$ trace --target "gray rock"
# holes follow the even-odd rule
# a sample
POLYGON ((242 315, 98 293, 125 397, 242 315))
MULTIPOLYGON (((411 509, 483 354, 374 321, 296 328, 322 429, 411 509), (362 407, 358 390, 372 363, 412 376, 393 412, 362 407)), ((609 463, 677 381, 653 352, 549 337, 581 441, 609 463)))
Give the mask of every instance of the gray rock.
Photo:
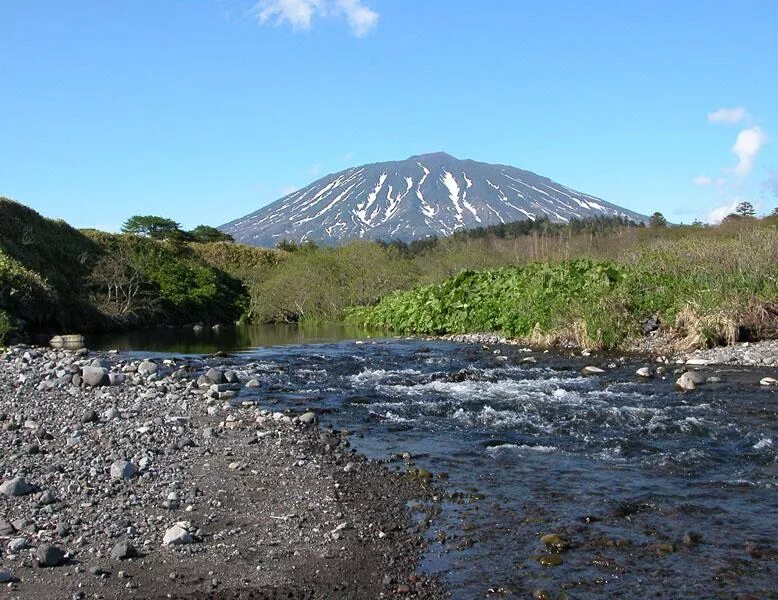
POLYGON ((138 374, 145 377, 155 374, 159 371, 159 366, 154 362, 147 360, 142 361, 137 369, 138 374))
POLYGON ((649 378, 653 377, 654 373, 650 367, 641 367, 636 371, 636 375, 639 377, 645 378, 649 378))
POLYGON ((26 538, 17 537, 12 539, 7 546, 10 553, 17 553, 24 549, 28 546, 26 538))
POLYGON ((257 388, 261 386, 260 382, 256 379, 252 379, 247 382, 245 387, 248 388, 257 388))
POLYGON ((227 383, 232 384, 238 384, 240 380, 237 374, 234 370, 228 370, 224 372, 224 376, 227 383))
POLYGON ((81 423, 89 423, 98 421, 99 419, 97 412, 93 409, 87 409, 82 415, 81 419, 81 423))
POLYGON ((36 551, 36 556, 39 566, 44 567, 56 567, 63 563, 65 559, 65 551, 56 545, 48 544, 41 544, 36 551))
POLYGON ((132 462, 124 460, 118 460, 111 464, 110 473, 111 479, 129 479, 133 477, 138 470, 132 462))
POLYGON ((209 383, 219 385, 227 382, 223 371, 215 368, 211 368, 203 375, 209 383))
POLYGON ((680 376, 676 382, 676 387, 683 391, 691 391, 696 389, 697 385, 702 385, 705 381, 705 377, 700 373, 696 371, 686 371, 680 376))
POLYGON ((21 477, 16 477, 0 485, 0 494, 11 497, 15 497, 27 495, 35 491, 35 487, 29 484, 21 477))
POLYGON ((594 375, 601 374, 605 372, 605 370, 598 367, 589 365, 584 367, 581 371, 581 375, 588 376, 594 375))
POLYGON ((163 539, 163 545, 167 546, 191 544, 194 540, 190 532, 185 528, 179 524, 176 524, 166 530, 163 539))
POLYGON ((124 373, 111 372, 108 374, 109 382, 109 386, 116 386, 121 385, 126 382, 126 377, 124 373))
POLYGON ((82 368, 81 378, 86 385, 93 387, 97 387, 106 385, 110 382, 105 367, 86 366, 82 368))
POLYGON ((760 385, 765 386, 778 386, 778 382, 775 378, 769 377, 765 377, 760 380, 760 385))
POLYGON ((304 425, 308 426, 317 423, 318 419, 315 413, 311 411, 307 411, 309 412, 304 413, 298 417, 300 422, 304 425))
POLYGON ((6 570, 0 570, 0 584, 8 583, 12 582, 14 578, 10 572, 6 570))
POLYGON ((12 535, 16 531, 12 524, 6 520, 0 518, 0 536, 8 536, 12 535))
POLYGON ((137 551, 127 540, 123 540, 116 543, 111 550, 110 554, 112 559, 117 560, 121 560, 138 557, 137 551))

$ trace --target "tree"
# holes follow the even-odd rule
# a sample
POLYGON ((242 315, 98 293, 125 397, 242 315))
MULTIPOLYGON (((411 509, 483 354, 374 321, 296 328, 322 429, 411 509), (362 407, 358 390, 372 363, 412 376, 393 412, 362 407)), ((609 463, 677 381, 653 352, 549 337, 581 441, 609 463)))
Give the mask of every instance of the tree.
POLYGON ((201 243, 212 242, 218 242, 222 241, 229 242, 234 242, 234 238, 230 235, 222 232, 216 228, 205 225, 200 225, 188 232, 193 241, 201 243))
POLYGON ((659 212, 653 213, 649 219, 649 226, 653 228, 659 228, 667 226, 667 221, 665 217, 659 212))
POLYGON ((750 202, 745 201, 738 204, 735 210, 735 214, 744 217, 755 217, 756 212, 753 206, 750 202))
POLYGON ((775 207, 772 212, 771 215, 772 216, 778 216, 778 207, 775 207))
POLYGON ((136 215, 126 221, 122 228, 123 232, 147 236, 156 239, 180 239, 184 232, 181 231, 179 223, 167 218, 149 215, 144 216, 136 215))

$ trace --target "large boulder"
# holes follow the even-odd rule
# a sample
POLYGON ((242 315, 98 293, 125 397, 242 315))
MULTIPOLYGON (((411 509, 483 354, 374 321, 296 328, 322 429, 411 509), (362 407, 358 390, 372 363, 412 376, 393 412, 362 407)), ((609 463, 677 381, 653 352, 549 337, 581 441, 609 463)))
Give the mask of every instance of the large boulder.
POLYGON ((682 391, 692 391, 699 385, 705 383, 706 377, 697 371, 691 370, 683 373, 677 380, 675 386, 682 391))

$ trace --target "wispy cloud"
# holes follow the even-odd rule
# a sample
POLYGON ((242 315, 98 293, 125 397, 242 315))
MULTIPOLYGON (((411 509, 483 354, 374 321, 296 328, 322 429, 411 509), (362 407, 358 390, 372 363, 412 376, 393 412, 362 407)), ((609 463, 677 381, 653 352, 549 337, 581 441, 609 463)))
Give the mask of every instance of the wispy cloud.
POLYGON ((282 196, 286 196, 300 189, 296 186, 288 185, 287 186, 283 186, 280 190, 280 192, 282 196))
POLYGON ((260 23, 276 25, 289 24, 295 30, 309 31, 316 17, 340 17, 345 18, 349 25, 353 34, 357 37, 365 37, 376 27, 379 19, 379 14, 363 4, 362 0, 261 0, 254 6, 254 12, 260 23))
POLYGON ((741 122, 749 117, 749 113, 745 107, 735 107, 733 108, 721 108, 714 112, 708 114, 708 122, 715 123, 736 124, 741 122))
POLYGON ((730 202, 712 209, 708 214, 708 222, 712 224, 719 224, 724 218, 733 213, 738 205, 743 199, 736 197, 730 202))
POLYGON ((767 140, 766 134, 758 127, 752 127, 752 128, 741 130, 737 137, 734 145, 731 150, 738 157, 738 164, 734 167, 733 172, 739 177, 743 177, 751 172, 756 157, 767 140))
POLYGON ((698 186, 707 186, 712 184, 713 180, 709 177, 702 175, 693 178, 693 183, 698 186))

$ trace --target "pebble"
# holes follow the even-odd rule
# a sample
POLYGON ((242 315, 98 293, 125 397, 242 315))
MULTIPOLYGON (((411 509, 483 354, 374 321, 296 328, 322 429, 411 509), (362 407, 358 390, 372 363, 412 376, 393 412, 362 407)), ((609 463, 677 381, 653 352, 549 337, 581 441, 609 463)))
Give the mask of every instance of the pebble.
POLYGON ((163 539, 163 545, 166 546, 191 544, 194 540, 189 530, 180 524, 176 524, 166 530, 163 539))
POLYGON ((584 367, 581 371, 581 374, 585 376, 597 375, 600 374, 605 373, 605 370, 598 367, 589 365, 584 367))
POLYGON ((641 367, 636 371, 636 375, 639 377, 646 378, 651 378, 655 375, 650 367, 641 367))
POLYGON ((0 570, 0 584, 2 584, 9 583, 13 581, 13 577, 10 571, 4 570, 0 570))
POLYGON ((138 557, 138 552, 127 540, 123 540, 116 543, 111 550, 110 554, 112 559, 117 560, 123 560, 138 557))

